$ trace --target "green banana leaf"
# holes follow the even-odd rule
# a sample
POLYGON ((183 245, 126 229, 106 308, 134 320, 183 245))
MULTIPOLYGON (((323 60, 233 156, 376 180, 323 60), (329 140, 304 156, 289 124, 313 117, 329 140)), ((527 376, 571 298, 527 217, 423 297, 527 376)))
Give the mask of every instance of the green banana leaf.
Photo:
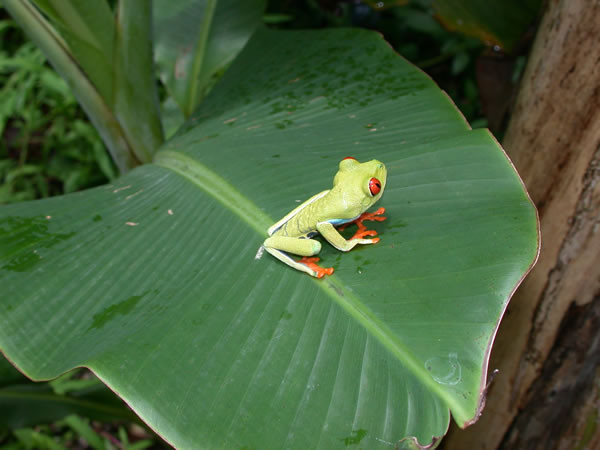
POLYGON ((428 77, 394 52, 375 32, 339 29, 322 31, 258 31, 201 106, 149 164, 136 168, 113 184, 71 195, 0 207, 0 350, 26 374, 36 380, 50 379, 76 366, 88 366, 156 432, 178 448, 387 448, 392 445, 411 447, 433 444, 447 431, 451 412, 460 427, 476 421, 482 405, 490 347, 509 297, 533 264, 538 250, 537 213, 510 161, 488 131, 471 129, 449 99, 428 77), (378 206, 386 207, 387 220, 373 225, 382 241, 342 254, 323 243, 322 264, 335 266, 335 275, 318 280, 287 267, 267 254, 255 259, 268 226, 313 194, 330 187, 340 159, 382 160, 388 168, 387 188, 378 206))
POLYGON ((474 0, 433 0, 432 5, 438 19, 448 28, 453 31, 457 31, 477 38, 491 46, 497 46, 507 52, 511 52, 525 33, 535 22, 539 14, 542 4, 542 0, 490 0, 486 1, 474 0))

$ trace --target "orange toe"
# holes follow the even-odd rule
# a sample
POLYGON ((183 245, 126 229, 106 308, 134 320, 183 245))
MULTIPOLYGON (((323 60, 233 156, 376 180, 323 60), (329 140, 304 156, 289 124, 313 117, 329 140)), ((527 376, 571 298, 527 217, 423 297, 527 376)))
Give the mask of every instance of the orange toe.
POLYGON ((378 233, 374 230, 367 230, 367 229, 363 227, 365 229, 360 229, 353 235, 351 239, 361 239, 366 236, 376 236, 377 234, 378 233))
POLYGON ((320 259, 317 257, 304 257, 297 262, 304 264, 317 273, 317 278, 321 278, 327 275, 332 275, 335 269, 331 267, 329 268, 323 268, 316 264, 320 259))
POLYGON ((377 221, 382 221, 386 220, 386 217, 382 216, 381 215, 385 213, 385 208, 382 207, 371 213, 366 212, 361 215, 357 220, 362 222, 362 221, 366 220, 377 221))
POLYGON ((381 215, 385 213, 385 208, 381 207, 375 211, 371 213, 365 212, 353 221, 342 225, 337 229, 341 231, 351 224, 355 224, 358 226, 358 230, 351 239, 356 239, 361 238, 365 236, 375 236, 377 233, 373 230, 367 230, 366 226, 362 222, 366 220, 375 221, 383 221, 387 219, 385 216, 381 215))

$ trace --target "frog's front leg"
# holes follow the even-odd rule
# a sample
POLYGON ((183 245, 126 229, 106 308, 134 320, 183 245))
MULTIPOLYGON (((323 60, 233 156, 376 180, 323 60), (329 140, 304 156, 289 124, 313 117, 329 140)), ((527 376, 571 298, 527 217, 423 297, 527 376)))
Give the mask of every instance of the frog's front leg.
POLYGON ((334 268, 323 268, 317 265, 319 258, 314 257, 308 258, 309 256, 313 256, 319 253, 321 249, 321 242, 312 239, 281 236, 271 236, 264 241, 263 245, 266 251, 284 263, 298 270, 305 272, 314 277, 321 278, 325 275, 332 275, 334 268), (296 261, 285 252, 303 256, 302 260, 296 261))
MULTIPOLYGON (((326 240, 339 250, 345 252, 349 251, 359 244, 374 244, 379 242, 379 238, 367 239, 360 237, 353 236, 351 239, 347 240, 340 234, 333 224, 326 222, 321 222, 317 224, 317 229, 326 240)), ((372 235, 369 233, 363 233, 362 236, 367 235, 372 235)))

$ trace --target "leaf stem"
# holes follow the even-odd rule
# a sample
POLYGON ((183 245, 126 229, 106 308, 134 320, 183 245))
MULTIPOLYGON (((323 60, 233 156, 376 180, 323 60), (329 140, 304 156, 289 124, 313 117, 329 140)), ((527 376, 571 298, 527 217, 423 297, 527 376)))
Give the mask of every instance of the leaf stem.
POLYGON ((158 93, 155 80, 152 41, 152 3, 146 2, 119 1, 116 19, 116 30, 114 46, 115 51, 113 63, 114 71, 114 113, 129 141, 135 143, 132 149, 138 159, 144 163, 150 162, 153 155, 163 142, 164 138, 160 116, 158 93))
POLYGON ((199 92, 199 88, 201 85, 200 75, 205 57, 206 49, 216 6, 216 0, 208 0, 200 31, 198 43, 195 50, 194 58, 192 64, 192 71, 189 78, 189 89, 187 98, 187 102, 185 106, 184 113, 186 117, 190 116, 203 97, 203 93, 199 92))
POLYGON ((121 173, 125 173, 131 168, 139 164, 132 151, 129 143, 118 121, 101 96, 96 88, 79 65, 64 41, 49 23, 37 10, 29 0, 5 0, 3 4, 15 20, 29 36, 42 50, 54 68, 67 82, 90 119, 102 137, 116 165, 121 173))

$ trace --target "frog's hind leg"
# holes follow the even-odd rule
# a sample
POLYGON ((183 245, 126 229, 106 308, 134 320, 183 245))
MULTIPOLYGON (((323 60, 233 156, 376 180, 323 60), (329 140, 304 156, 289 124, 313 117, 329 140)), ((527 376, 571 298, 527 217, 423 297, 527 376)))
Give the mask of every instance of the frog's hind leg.
POLYGON ((264 245, 265 250, 284 263, 298 270, 318 278, 322 278, 325 274, 330 275, 333 273, 333 268, 322 268, 315 263, 320 259, 315 257, 306 258, 317 254, 321 251, 321 243, 315 240, 309 239, 294 238, 281 236, 274 236, 265 240, 264 245), (300 260, 296 261, 285 252, 296 254, 304 257, 300 260))
POLYGON ((284 263, 300 271, 307 273, 312 276, 318 277, 317 272, 313 270, 306 265, 302 263, 295 261, 294 259, 284 252, 273 248, 265 247, 265 250, 278 259, 284 263))

